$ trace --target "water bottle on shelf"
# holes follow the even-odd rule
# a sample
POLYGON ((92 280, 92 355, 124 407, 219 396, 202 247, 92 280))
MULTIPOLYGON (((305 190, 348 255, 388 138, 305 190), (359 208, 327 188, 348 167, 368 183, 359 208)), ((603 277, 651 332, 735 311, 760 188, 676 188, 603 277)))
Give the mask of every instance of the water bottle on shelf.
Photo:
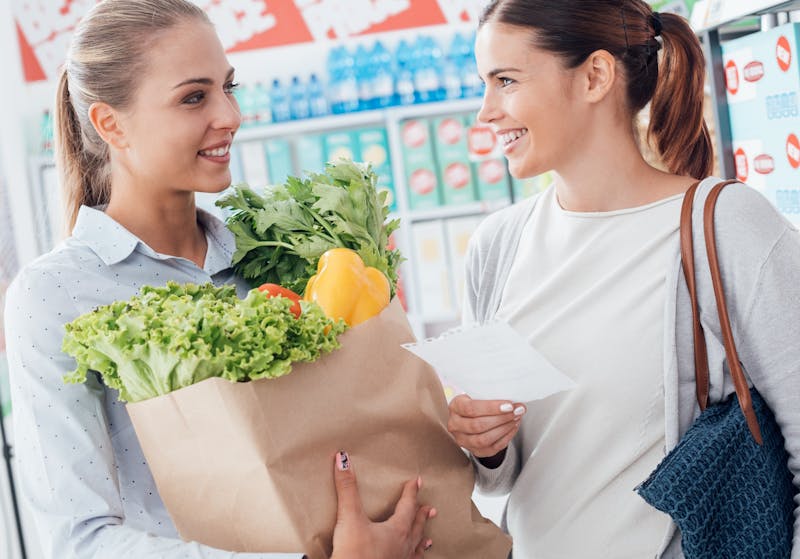
POLYGON ((428 60, 431 67, 437 77, 437 84, 433 91, 433 101, 442 101, 445 97, 445 89, 443 76, 444 72, 444 54, 438 42, 432 36, 426 36, 425 40, 427 47, 428 60))
POLYGON ((398 44, 395 53, 395 64, 397 73, 395 103, 401 105, 409 105, 415 103, 414 71, 413 73, 411 53, 412 49, 407 40, 401 39, 398 44))
POLYGON ((358 110, 368 110, 372 108, 374 95, 373 90, 374 74, 371 66, 370 53, 364 45, 361 44, 357 46, 354 57, 354 70, 358 86, 358 110))
POLYGON ((248 128, 253 125, 254 113, 252 100, 253 96, 249 87, 242 83, 238 88, 234 89, 234 96, 238 103, 241 116, 241 128, 248 128))
POLYGON ((434 65, 434 61, 431 44, 424 35, 419 35, 412 48, 411 61, 413 69, 416 102, 421 103, 428 103, 436 100, 440 84, 439 75, 434 65))
POLYGON ((269 124, 272 120, 272 115, 270 93, 267 87, 261 82, 257 82, 254 88, 249 94, 250 99, 251 121, 253 125, 259 126, 269 124))
POLYGON ((324 88, 322 84, 315 73, 311 73, 308 84, 309 111, 312 117, 319 117, 329 114, 329 107, 324 88))
POLYGON ((394 69, 392 66, 392 57, 390 53, 380 40, 376 41, 370 54, 370 65, 373 71, 373 108, 385 108, 395 103, 395 92, 394 69))
POLYGON ((275 78, 273 81, 270 91, 270 96, 273 122, 285 122, 291 120, 291 114, 289 98, 287 91, 281 83, 279 79, 275 78))
POLYGON ((351 112, 359 111, 359 94, 355 68, 355 61, 352 53, 346 47, 342 47, 340 55, 340 71, 339 92, 342 105, 342 111, 346 113, 351 112))
POLYGON ((292 119, 297 120, 307 119, 310 115, 310 111, 309 100, 306 89, 300 80, 298 76, 293 76, 289 90, 290 104, 290 114, 292 119))

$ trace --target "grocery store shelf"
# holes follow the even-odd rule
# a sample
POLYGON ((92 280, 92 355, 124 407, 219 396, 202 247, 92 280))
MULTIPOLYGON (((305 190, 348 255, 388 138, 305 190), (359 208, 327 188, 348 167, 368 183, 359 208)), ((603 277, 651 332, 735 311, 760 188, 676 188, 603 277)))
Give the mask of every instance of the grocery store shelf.
POLYGON ((236 133, 235 142, 244 142, 262 140, 278 137, 283 137, 374 125, 383 125, 390 119, 403 120, 410 118, 420 118, 443 114, 476 111, 481 107, 481 98, 471 98, 402 106, 395 106, 384 109, 355 112, 279 123, 271 123, 256 127, 241 129, 236 133))
POLYGON ((710 0, 704 23, 696 32, 701 35, 711 30, 725 26, 745 18, 776 12, 800 9, 800 0, 779 1, 771 0, 749 0, 745 2, 726 2, 722 0, 710 0))
POLYGON ((443 206, 429 209, 411 210, 404 214, 411 221, 422 221, 442 219, 474 215, 487 214, 510 205, 508 201, 497 202, 487 201, 481 201, 467 204, 448 206, 443 206))

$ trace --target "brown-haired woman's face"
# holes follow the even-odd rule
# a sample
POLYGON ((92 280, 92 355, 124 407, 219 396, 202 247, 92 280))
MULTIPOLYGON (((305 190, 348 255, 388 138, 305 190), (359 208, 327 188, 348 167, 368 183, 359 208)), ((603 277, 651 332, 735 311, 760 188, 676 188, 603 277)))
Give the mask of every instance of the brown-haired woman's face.
POLYGON ((475 52, 479 74, 486 85, 483 104, 477 118, 491 125, 498 137, 508 161, 511 174, 518 178, 534 176, 559 167, 565 158, 573 155, 582 126, 580 107, 572 94, 576 73, 565 69, 557 56, 531 45, 532 30, 491 22, 482 26, 477 33, 475 52))
POLYGON ((145 188, 207 192, 219 192, 230 185, 229 152, 233 137, 241 122, 239 107, 232 93, 234 82, 233 70, 213 27, 201 21, 187 21, 161 34, 148 49, 148 58, 145 73, 136 78, 138 86, 132 107, 124 112, 123 119, 128 149, 121 155, 129 173, 145 188))

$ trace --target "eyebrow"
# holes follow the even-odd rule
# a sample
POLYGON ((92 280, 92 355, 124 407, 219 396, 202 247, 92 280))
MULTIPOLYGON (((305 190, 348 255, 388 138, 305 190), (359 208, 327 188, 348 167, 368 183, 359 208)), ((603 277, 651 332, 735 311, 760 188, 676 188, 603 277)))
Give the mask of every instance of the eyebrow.
MULTIPOLYGON (((172 89, 176 89, 186 85, 192 84, 213 85, 214 80, 207 78, 190 78, 179 83, 172 89)), ((226 76, 226 80, 230 78, 234 73, 235 69, 232 67, 230 67, 226 76)))
POLYGON ((511 67, 506 67, 502 68, 492 69, 487 75, 487 78, 491 79, 498 75, 498 74, 510 72, 520 72, 521 70, 511 67))

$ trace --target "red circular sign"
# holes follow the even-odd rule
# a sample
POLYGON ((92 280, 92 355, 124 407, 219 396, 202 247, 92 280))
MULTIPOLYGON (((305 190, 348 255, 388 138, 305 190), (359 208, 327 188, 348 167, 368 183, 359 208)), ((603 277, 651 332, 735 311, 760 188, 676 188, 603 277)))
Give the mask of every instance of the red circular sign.
POLYGON ((739 89, 739 73, 736 64, 733 60, 727 62, 725 69, 725 75, 726 87, 731 95, 735 95, 739 89))
POLYGON ((785 36, 781 36, 778 41, 776 47, 776 56, 779 67, 785 72, 789 70, 792 60, 792 53, 791 46, 788 40, 785 36))
POLYGON ((439 123, 438 133, 439 137, 444 144, 452 145, 458 143, 463 136, 463 125, 457 120, 453 118, 446 118, 439 123))
POLYGON ((490 154, 494 150, 497 143, 497 139, 495 134, 490 127, 476 125, 471 127, 468 132, 468 149, 471 154, 477 156, 485 156, 490 154))
POLYGON ((470 172, 468 167, 464 163, 456 162, 446 166, 444 173, 444 181, 450 188, 457 189, 461 189, 467 186, 470 181, 470 172))
POLYGON ((737 176, 737 180, 741 182, 746 182, 749 174, 749 169, 746 152, 741 148, 740 148, 735 151, 734 155, 735 159, 735 167, 737 176))
POLYGON ((495 160, 488 160, 483 162, 482 162, 479 168, 479 176, 485 183, 494 184, 498 183, 505 177, 505 168, 502 162, 495 160))
POLYGON ((433 172, 428 169, 418 169, 411 174, 409 181, 409 185, 412 191, 420 195, 430 194, 435 189, 436 183, 436 178, 433 172))
POLYGON ((403 140, 406 146, 414 148, 422 146, 428 139, 427 127, 420 121, 413 120, 406 123, 403 128, 402 134, 403 140))
POLYGON ((787 139, 786 150, 787 157, 791 166, 795 169, 800 168, 800 141, 795 134, 790 134, 787 139))

